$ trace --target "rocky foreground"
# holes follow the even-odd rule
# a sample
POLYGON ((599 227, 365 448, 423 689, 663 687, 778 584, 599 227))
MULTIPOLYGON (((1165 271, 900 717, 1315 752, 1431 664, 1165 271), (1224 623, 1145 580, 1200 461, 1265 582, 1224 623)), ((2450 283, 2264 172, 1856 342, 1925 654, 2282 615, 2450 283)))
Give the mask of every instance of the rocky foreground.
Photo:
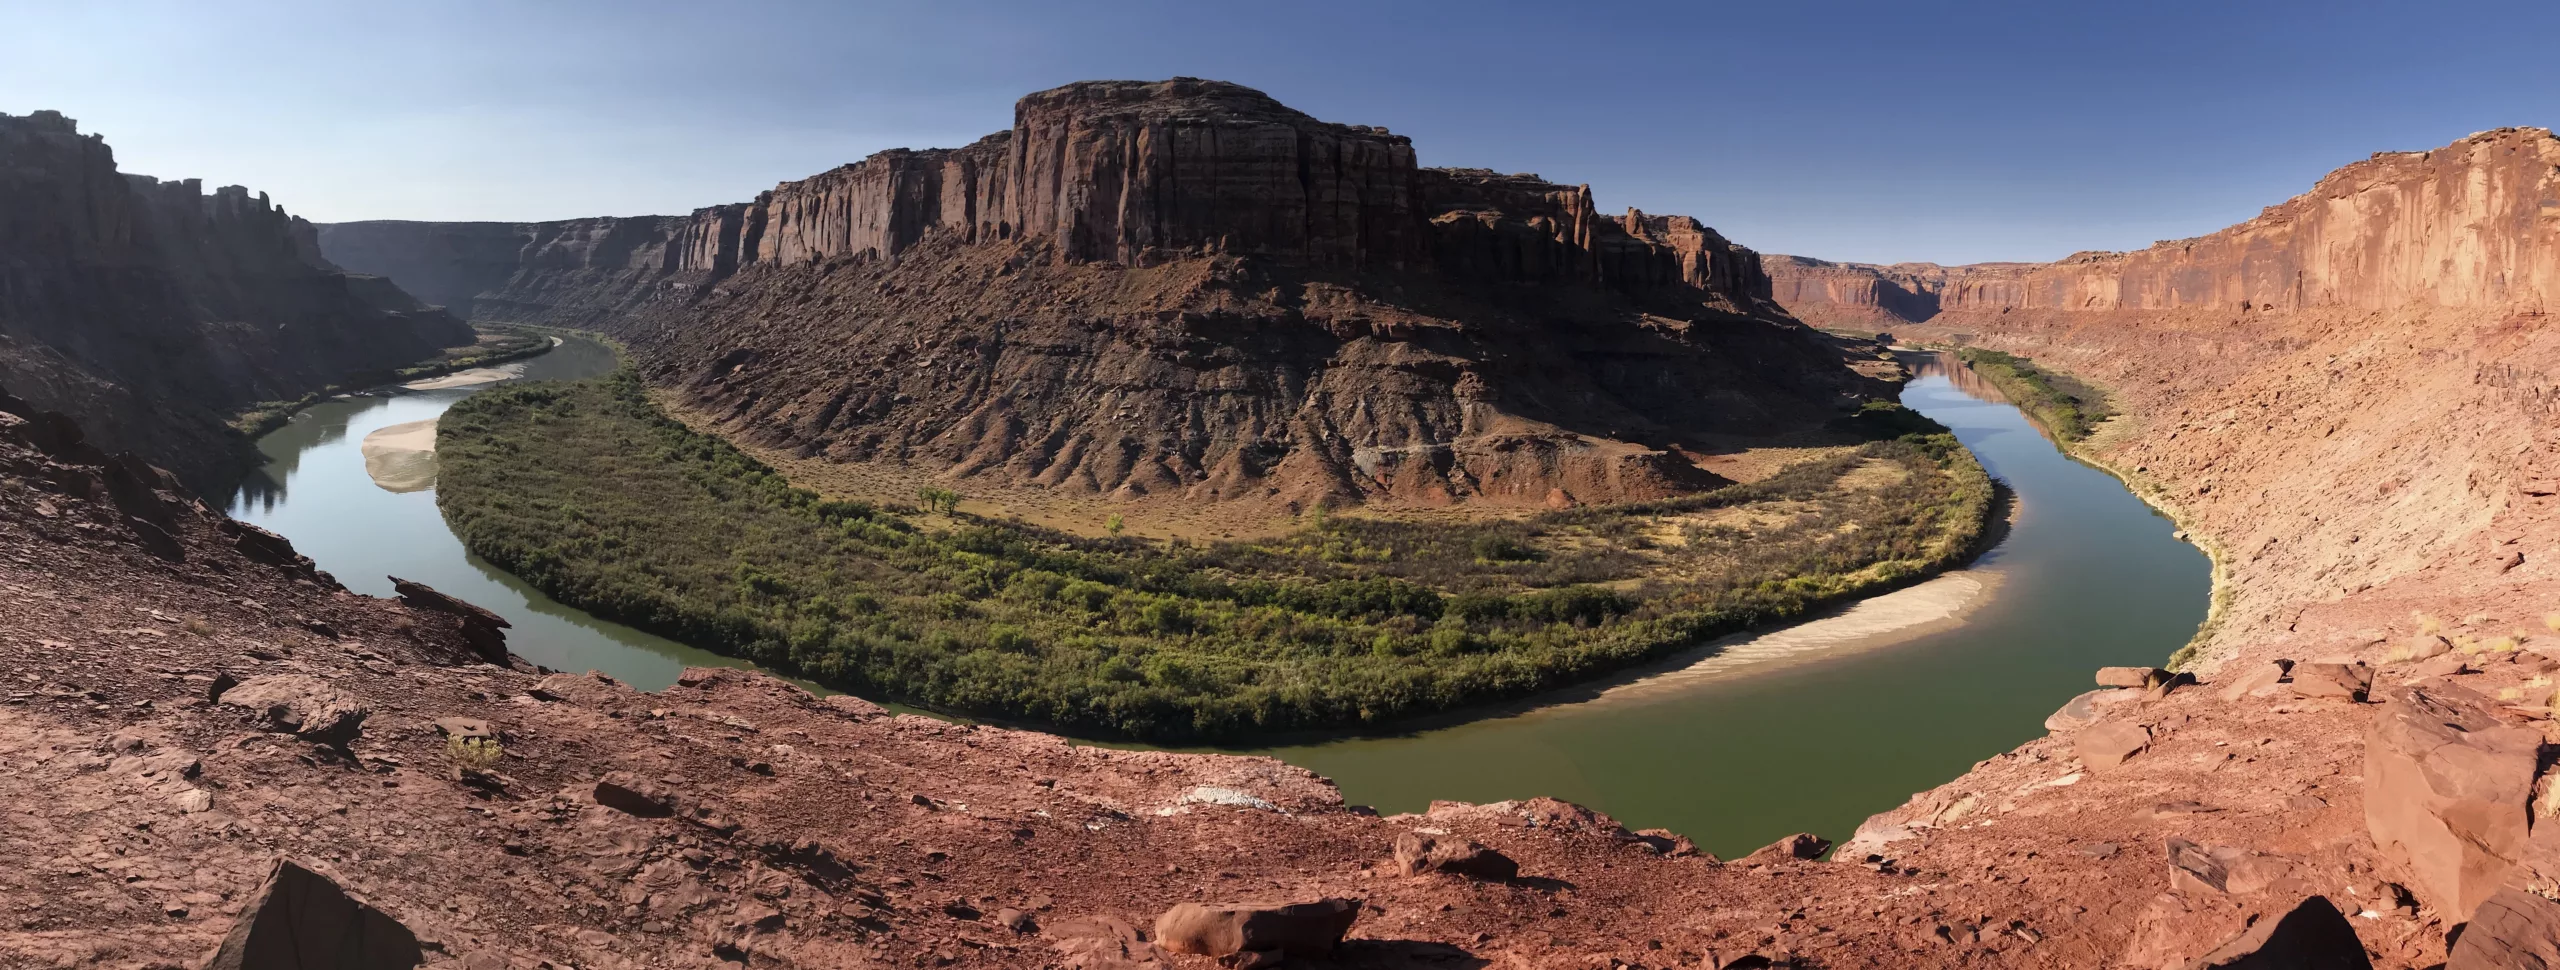
POLYGON ((2534 939, 2548 901, 2495 888, 2507 874, 2476 846, 2529 856, 2539 713, 2495 699, 2547 679, 2554 664, 2526 651, 2237 671, 2200 686, 2145 670, 2102 673, 2120 685, 2057 714, 2057 731, 1872 824, 1831 863, 1808 834, 1731 863, 1701 856, 1673 832, 1630 832, 1604 816, 1557 801, 1456 805, 1389 819, 1344 803, 1324 780, 1271 759, 1103 750, 1037 734, 956 726, 733 671, 696 670, 659 695, 591 675, 534 670, 504 654, 502 619, 409 583, 397 602, 349 594, 277 538, 215 514, 146 465, 96 452, 60 417, 0 398, 0 645, 13 678, 0 709, 6 849, 24 864, 0 872, 0 963, 45 966, 286 966, 276 948, 333 930, 380 965, 499 966, 1318 966, 2175 966, 2211 953, 2318 954, 2412 966, 2442 960, 2446 929, 2478 912, 2521 923, 2514 934, 2473 928, 2463 945, 2534 939), (2352 739, 2383 738, 2363 761, 2352 739))
POLYGON ((1037 734, 956 727, 733 672, 696 671, 656 696, 588 675, 545 673, 508 658, 494 618, 415 585, 397 602, 350 595, 277 540, 206 510, 149 467, 87 448, 63 419, 0 400, 0 647, 14 681, 0 700, 0 837, 19 865, 0 870, 0 964, 260 967, 283 936, 353 925, 382 962, 472 966, 1757 966, 2538 966, 2560 961, 2551 760, 2560 584, 2550 373, 2560 354, 2529 280, 2554 257, 2555 152, 2547 133, 2500 132, 2420 158, 2385 157, 2234 231, 2259 240, 2178 272, 2240 278, 2179 305, 1942 314, 1920 322, 2073 370, 2116 388, 2126 418, 2092 446, 2221 553, 2227 599, 2190 675, 2113 668, 2033 741, 1870 821, 1827 862, 1809 836, 1730 863, 1697 856, 1674 833, 1629 833, 1604 816, 1544 799, 1384 819, 1345 804, 1324 781, 1268 759, 1095 750, 1037 734), (2283 255, 2352 229, 2434 255, 2360 262, 2283 255), (2270 252, 2311 298, 2285 305, 2252 289, 2270 252))

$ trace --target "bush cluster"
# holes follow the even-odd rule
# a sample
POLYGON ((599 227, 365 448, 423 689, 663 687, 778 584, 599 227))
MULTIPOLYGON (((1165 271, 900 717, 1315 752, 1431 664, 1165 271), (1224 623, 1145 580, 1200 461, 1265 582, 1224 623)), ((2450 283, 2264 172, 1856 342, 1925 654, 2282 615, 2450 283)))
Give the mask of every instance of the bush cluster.
POLYGON ((856 692, 1089 734, 1179 741, 1372 724, 1556 687, 1956 564, 1970 554, 1992 494, 1982 470, 1943 432, 1874 441, 1847 455, 1803 463, 1767 480, 1680 499, 1457 526, 1321 514, 1276 540, 1206 544, 1084 538, 966 515, 913 517, 864 502, 822 499, 733 447, 664 416, 628 371, 592 381, 495 387, 458 403, 441 422, 439 504, 468 549, 562 601, 613 620, 856 692), (1844 473, 1871 461, 1909 468, 1897 486, 1851 491, 1831 487, 1844 473), (1771 512, 1756 529, 1683 524, 1685 516, 1757 503, 1771 512))

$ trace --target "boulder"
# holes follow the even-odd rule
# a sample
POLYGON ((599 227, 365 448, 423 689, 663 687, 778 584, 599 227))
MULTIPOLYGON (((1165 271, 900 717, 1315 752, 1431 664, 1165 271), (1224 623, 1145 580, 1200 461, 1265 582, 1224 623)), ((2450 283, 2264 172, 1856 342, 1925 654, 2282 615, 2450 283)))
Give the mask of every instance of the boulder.
POLYGON ((2066 732, 2080 729, 2097 722, 2112 706, 2140 700, 2143 692, 2117 688, 2102 688, 2077 695, 2047 718, 2043 725, 2051 732, 2066 732))
POLYGON ((1357 918, 1362 902, 1354 899, 1333 898, 1301 903, 1176 904, 1156 921, 1154 946, 1168 952, 1223 957, 1249 950, 1279 951, 1292 956, 1319 956, 1331 953, 1357 918))
POLYGON ((2307 662, 2292 666, 2291 676, 2294 692, 2302 697, 2344 697, 2354 700, 2362 700, 2367 696, 2372 680, 2372 669, 2362 664, 2307 662))
POLYGON ((424 956, 416 936, 391 916, 347 895, 332 881, 292 862, 279 859, 254 899, 243 909, 225 938, 204 966, 204 970, 396 970, 420 966, 424 956))
POLYGON ((2560 903, 2533 893, 2510 887, 2502 889, 2482 902, 2451 948, 2444 970, 2511 970, 2515 968, 2560 968, 2560 903))
POLYGON ((1781 839, 1737 860, 1736 865, 1753 865, 1813 860, 1819 858, 1830 849, 1832 844, 1829 840, 1810 833, 1797 833, 1781 839))
POLYGON ((2472 672, 2465 657, 2457 654, 2445 654, 2420 662, 2411 668, 2409 675, 2412 680, 2438 677, 2449 677, 2472 672))
POLYGON ((2086 766, 2094 770, 2105 770, 2119 765, 2147 748, 2151 739, 2148 730, 2140 724, 2120 720, 2100 724, 2082 731, 2075 740, 2075 752, 2086 766))
POLYGON ((360 733, 362 722, 370 713, 367 707, 318 678, 301 674, 281 674, 250 678, 222 693, 218 703, 259 712, 270 728, 290 732, 314 742, 344 746, 360 733))
POLYGON ((2129 688, 2140 689, 2150 687, 2165 679, 2165 674, 2160 668, 2144 666, 2112 666, 2099 668, 2095 676, 2095 685, 2105 688, 2129 688))
POLYGON ((2421 661, 2441 656, 2451 652, 2452 648, 2450 641, 2439 635, 2420 636, 2409 650, 2408 660, 2421 661))
POLYGON ((2226 701, 2237 701, 2258 689, 2274 685, 2283 681, 2290 666, 2289 661, 2277 660, 2267 663, 2248 667, 2229 679, 2222 688, 2219 696, 2226 701))
POLYGON ((627 772, 613 772, 600 779, 594 790, 594 799, 600 805, 642 818, 666 818, 675 814, 675 799, 669 794, 627 772))
POLYGON ((394 577, 388 577, 404 604, 419 610, 444 614, 454 618, 462 638, 484 661, 505 667, 509 661, 504 630, 512 625, 501 615, 440 592, 428 586, 394 577))
POLYGON ((1436 836, 1410 832, 1397 836, 1392 847, 1393 861, 1402 875, 1415 876, 1435 872, 1493 880, 1510 880, 1518 875, 1518 864, 1500 852, 1475 842, 1446 836, 1436 836))
POLYGON ((2272 891, 2297 893, 2305 889, 2292 859, 2228 846, 2205 846, 2174 836, 2165 840, 2172 890, 2193 894, 2208 892, 2252 896, 2272 891))
POLYGON ((2539 733, 2500 722, 2486 697, 2456 685, 2437 684, 2389 689, 2383 696, 2386 706, 2373 717, 2365 737, 2365 809, 2370 833, 2384 857, 2414 877, 2413 886, 2453 921, 2461 921, 2495 892, 2527 845, 2530 821, 2529 802, 2536 776, 2539 733))
POLYGON ((1655 828, 1636 831, 1633 836, 1636 841, 1667 857, 1682 858, 1695 856, 1699 854, 1693 841, 1687 837, 1666 829, 1655 828))
POLYGON ((2370 970, 2372 965, 2351 923, 2325 896, 2305 897, 2279 916, 2258 918, 2249 928, 2185 964, 2191 970, 2300 968, 2304 970, 2370 970))

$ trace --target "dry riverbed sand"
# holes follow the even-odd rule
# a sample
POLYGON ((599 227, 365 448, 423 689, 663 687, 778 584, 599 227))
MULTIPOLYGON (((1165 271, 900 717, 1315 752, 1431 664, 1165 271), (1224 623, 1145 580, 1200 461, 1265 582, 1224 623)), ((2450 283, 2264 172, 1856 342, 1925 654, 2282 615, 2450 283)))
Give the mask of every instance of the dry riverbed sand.
POLYGON ((438 418, 384 426, 368 434, 360 446, 368 474, 377 486, 395 493, 420 491, 433 487, 438 471, 435 448, 438 418))

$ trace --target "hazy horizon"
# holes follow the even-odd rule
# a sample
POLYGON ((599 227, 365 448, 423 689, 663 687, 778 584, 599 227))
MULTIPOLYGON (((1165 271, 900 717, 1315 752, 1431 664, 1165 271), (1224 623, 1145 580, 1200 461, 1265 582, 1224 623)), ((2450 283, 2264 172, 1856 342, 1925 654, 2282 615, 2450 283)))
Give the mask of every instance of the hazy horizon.
POLYGON ((727 8, 578 2, 542 6, 450 2, 431 9, 342 9, 318 3, 254 3, 218 14, 180 3, 24 6, 0 46, 0 112, 61 111, 108 140, 125 172, 248 186, 311 220, 521 221, 681 212, 730 201, 894 147, 954 147, 1008 126, 1019 95, 1083 79, 1199 76, 1245 83, 1325 121, 1380 125, 1413 138, 1423 165, 1484 167, 1591 185, 1601 209, 1691 214, 1755 250, 1856 262, 2050 260, 2087 249, 2124 250, 2213 231, 2308 189, 2322 174, 2378 151, 2433 149, 2485 128, 2560 124, 2560 67, 2537 49, 2560 21, 2556 5, 2469 4, 2463 10, 2297 3, 2159 5, 2139 11, 1981 4, 1957 8, 1767 9, 1632 3, 1559 20, 1550 6, 1321 3, 1237 10, 1129 3, 1104 12, 1000 3, 881 9, 772 2, 727 8))

